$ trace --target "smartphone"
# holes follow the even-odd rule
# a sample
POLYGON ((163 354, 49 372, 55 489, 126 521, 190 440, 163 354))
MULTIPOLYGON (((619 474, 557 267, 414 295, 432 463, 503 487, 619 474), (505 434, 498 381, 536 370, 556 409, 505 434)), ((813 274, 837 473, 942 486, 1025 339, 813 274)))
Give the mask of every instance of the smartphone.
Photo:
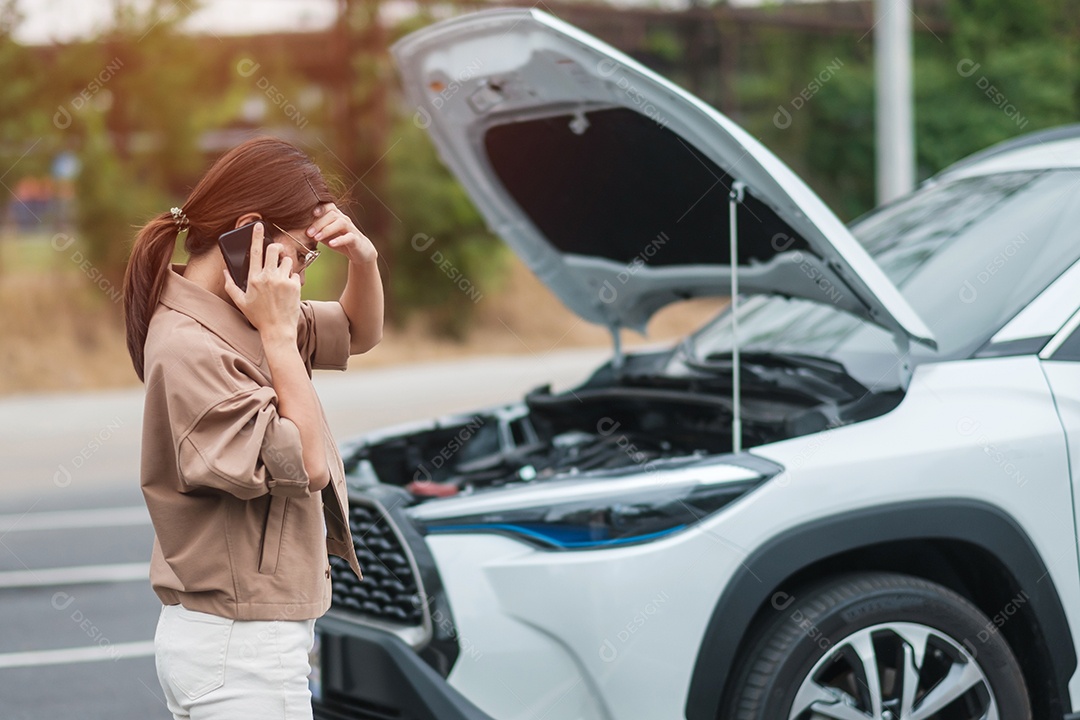
MULTIPOLYGON (((255 226, 263 221, 256 220, 219 236, 218 243, 229 272, 234 281, 240 289, 246 292, 246 285, 249 273, 250 263, 250 249, 255 226)), ((271 242, 270 238, 264 234, 263 244, 264 256, 266 248, 271 242)))

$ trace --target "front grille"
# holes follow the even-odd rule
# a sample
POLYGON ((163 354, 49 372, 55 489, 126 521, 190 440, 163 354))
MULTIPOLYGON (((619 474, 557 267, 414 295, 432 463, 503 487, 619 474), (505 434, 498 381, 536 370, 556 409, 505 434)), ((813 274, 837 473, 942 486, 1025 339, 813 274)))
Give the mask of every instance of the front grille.
POLYGON ((393 523, 379 507, 350 499, 350 527, 356 553, 364 578, 360 581, 344 559, 331 555, 332 605, 336 608, 403 625, 421 625, 423 621, 423 603, 410 552, 395 530, 393 523))

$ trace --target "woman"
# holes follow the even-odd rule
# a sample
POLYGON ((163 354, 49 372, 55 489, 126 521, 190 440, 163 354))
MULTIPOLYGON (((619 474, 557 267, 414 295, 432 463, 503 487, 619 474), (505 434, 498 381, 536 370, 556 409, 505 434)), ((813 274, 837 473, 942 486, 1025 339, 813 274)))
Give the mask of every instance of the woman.
POLYGON ((375 247, 336 206, 317 167, 300 149, 276 138, 255 138, 221 156, 198 183, 183 206, 153 218, 136 236, 124 282, 127 344, 136 372, 146 388, 140 482, 155 530, 150 569, 151 586, 163 604, 155 635, 156 666, 169 708, 176 718, 293 719, 313 717, 307 679, 315 619, 329 609, 331 593, 329 554, 338 555, 362 579, 349 528, 343 465, 310 378, 312 369, 346 369, 349 355, 367 351, 381 339, 383 300, 375 247), (305 269, 321 243, 349 258, 348 280, 340 301, 300 301, 305 269), (221 234, 256 220, 246 292, 232 280, 216 241, 221 234), (185 231, 186 264, 171 263, 178 231, 185 231), (274 240, 263 252, 264 232, 274 240))

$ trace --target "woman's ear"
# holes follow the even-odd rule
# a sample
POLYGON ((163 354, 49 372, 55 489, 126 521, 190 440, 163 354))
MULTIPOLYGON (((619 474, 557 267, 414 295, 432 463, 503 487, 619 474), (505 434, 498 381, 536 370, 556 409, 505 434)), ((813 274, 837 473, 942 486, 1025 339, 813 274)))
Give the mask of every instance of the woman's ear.
POLYGON ((240 227, 256 220, 261 220, 261 214, 252 212, 253 213, 247 213, 239 217, 235 222, 234 229, 240 227))

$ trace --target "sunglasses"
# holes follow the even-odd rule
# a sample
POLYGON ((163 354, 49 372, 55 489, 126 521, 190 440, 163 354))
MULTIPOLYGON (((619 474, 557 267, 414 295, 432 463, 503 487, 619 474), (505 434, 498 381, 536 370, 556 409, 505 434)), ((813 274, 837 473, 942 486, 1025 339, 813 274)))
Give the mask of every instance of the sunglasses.
POLYGON ((298 257, 300 260, 300 265, 295 269, 298 273, 303 270, 311 264, 320 254, 319 249, 311 249, 288 232, 275 223, 271 223, 277 230, 291 238, 298 245, 298 257))

